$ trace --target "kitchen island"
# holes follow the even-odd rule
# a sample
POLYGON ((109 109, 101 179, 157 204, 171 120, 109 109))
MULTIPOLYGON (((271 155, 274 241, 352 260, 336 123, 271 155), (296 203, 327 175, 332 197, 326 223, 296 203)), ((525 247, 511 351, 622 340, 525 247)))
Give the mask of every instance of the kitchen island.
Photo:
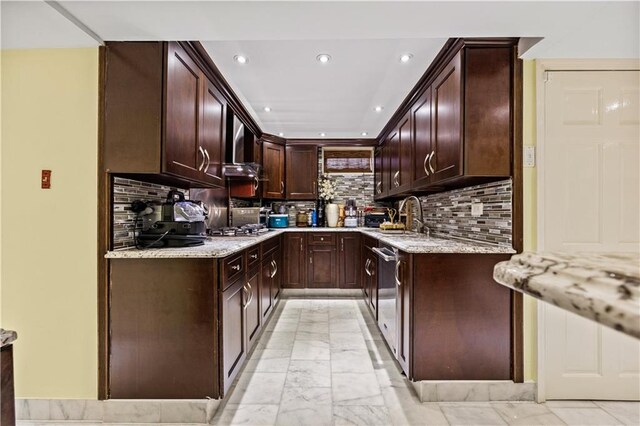
POLYGON ((513 256, 511 260, 499 263, 495 266, 494 279, 502 285, 604 325, 640 339, 640 254, 634 253, 558 253, 525 253, 513 256))

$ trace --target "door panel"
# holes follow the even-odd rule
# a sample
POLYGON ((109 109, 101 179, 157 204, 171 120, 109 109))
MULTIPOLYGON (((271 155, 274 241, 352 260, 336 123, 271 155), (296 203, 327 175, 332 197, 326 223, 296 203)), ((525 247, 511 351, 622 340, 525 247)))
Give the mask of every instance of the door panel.
POLYGON ((224 128, 225 119, 224 112, 224 108, 225 104, 221 94, 209 80, 205 78, 202 113, 200 143, 206 154, 206 162, 202 172, 205 174, 204 180, 217 185, 224 186, 222 170, 224 159, 224 143, 225 139, 224 128))
POLYGON ((223 347, 223 372, 224 392, 226 393, 238 372, 246 356, 246 348, 244 316, 244 306, 245 300, 243 288, 244 281, 241 279, 226 289, 222 294, 222 307, 223 347))
POLYGON ((286 147, 286 198, 289 200, 315 200, 317 197, 318 153, 318 148, 314 145, 298 147, 290 146, 286 147))
POLYGON ((433 166, 434 172, 431 179, 434 182, 457 176, 462 174, 462 145, 461 134, 462 84, 461 57, 462 53, 458 53, 438 76, 432 85, 433 91, 433 112, 434 116, 433 123, 434 127, 433 132, 432 147, 434 154, 428 163, 433 166))
POLYGON ((313 246, 309 248, 309 253, 308 276, 307 288, 336 288, 336 250, 334 246, 313 246))
POLYGON ((280 145, 275 144, 268 142, 263 142, 263 166, 267 180, 263 185, 263 195, 265 198, 278 199, 283 199, 285 195, 284 175, 285 171, 285 147, 280 145))
POLYGON ((359 233, 349 233, 347 234, 339 234, 338 241, 338 284, 339 288, 344 288, 355 289, 360 288, 360 249, 361 245, 359 233))
POLYGON ((247 285, 247 298, 245 310, 246 312, 246 325, 247 351, 251 348, 259 334, 261 327, 261 314, 259 304, 259 269, 256 268, 248 274, 247 285))
POLYGON ((428 168, 428 160, 432 152, 431 135, 432 98, 431 93, 430 86, 416 103, 416 105, 412 111, 413 129, 414 163, 413 167, 414 179, 413 187, 422 187, 429 183, 430 179, 430 172, 428 168))
MULTIPOLYGON (((637 116, 639 72, 622 71, 549 72, 545 87, 545 136, 544 157, 540 160, 544 166, 543 233, 543 244, 538 250, 553 251, 599 251, 636 252, 640 250, 640 194, 638 163, 640 152, 640 129, 637 116)), ((541 337, 545 343, 544 374, 547 399, 640 399, 640 342, 632 338, 546 303, 542 305, 545 328, 541 337)))
POLYGON ((288 233, 284 235, 284 268, 285 274, 282 286, 286 288, 305 288, 306 280, 306 237, 304 233, 288 233))
POLYGON ((202 74, 199 68, 183 50, 176 43, 170 43, 168 49, 167 79, 166 83, 167 101, 165 131, 165 167, 167 172, 174 173, 198 179, 200 173, 197 167, 205 160, 197 152, 199 133, 202 74))

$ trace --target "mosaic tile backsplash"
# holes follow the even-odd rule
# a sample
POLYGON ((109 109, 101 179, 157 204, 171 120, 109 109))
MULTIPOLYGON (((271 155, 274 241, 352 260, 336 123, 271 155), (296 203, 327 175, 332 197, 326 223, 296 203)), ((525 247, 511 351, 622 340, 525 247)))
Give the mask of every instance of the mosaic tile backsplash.
MULTIPOLYGON (((148 203, 160 206, 164 202, 169 191, 175 188, 123 178, 115 177, 113 189, 113 249, 125 248, 134 246, 134 223, 136 215, 131 210, 130 206, 133 201, 138 200, 142 200, 148 203)), ((189 193, 187 190, 177 189, 185 194, 185 197, 189 198, 189 193)), ((142 221, 138 221, 137 230, 142 230, 142 221)))
POLYGON ((512 247, 512 180, 501 181, 420 197, 423 208, 423 212, 426 226, 430 229, 432 235, 447 238, 478 241, 484 243, 512 247), (471 203, 483 203, 483 214, 477 217, 471 216, 471 203))

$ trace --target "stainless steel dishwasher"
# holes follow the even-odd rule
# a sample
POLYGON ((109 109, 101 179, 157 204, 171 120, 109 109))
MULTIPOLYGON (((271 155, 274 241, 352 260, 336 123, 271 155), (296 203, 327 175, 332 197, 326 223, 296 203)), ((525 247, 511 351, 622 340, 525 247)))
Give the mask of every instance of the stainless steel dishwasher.
POLYGON ((397 289, 397 281, 398 249, 383 245, 379 248, 375 247, 371 249, 382 259, 378 263, 378 325, 384 337, 396 357, 397 353, 396 309, 397 289))

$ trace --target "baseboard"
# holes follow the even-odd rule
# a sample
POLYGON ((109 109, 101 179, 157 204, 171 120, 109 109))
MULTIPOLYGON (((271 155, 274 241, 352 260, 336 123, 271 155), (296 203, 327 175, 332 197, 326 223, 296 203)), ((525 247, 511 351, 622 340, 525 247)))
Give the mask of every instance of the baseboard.
POLYGON ((205 423, 212 424, 214 416, 222 400, 117 400, 113 399, 104 401, 81 399, 16 399, 16 420, 39 421, 75 421, 117 423, 147 423, 151 424, 168 423, 205 423))
POLYGON ((283 298, 320 298, 324 297, 331 298, 349 298, 362 297, 362 289, 339 289, 333 288, 331 289, 282 289, 281 292, 283 298))
POLYGON ((535 382, 515 383, 512 381, 420 381, 416 382, 411 382, 417 392, 419 399, 423 402, 443 402, 484 401, 535 401, 537 388, 535 382))

